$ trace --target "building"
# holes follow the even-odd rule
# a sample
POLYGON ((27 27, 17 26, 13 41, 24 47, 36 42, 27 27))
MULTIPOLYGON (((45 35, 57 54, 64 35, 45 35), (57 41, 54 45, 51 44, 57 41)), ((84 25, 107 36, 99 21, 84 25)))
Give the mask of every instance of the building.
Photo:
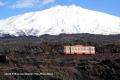
POLYGON ((64 54, 95 54, 95 47, 93 46, 88 46, 78 45, 75 45, 71 46, 64 46, 64 54))

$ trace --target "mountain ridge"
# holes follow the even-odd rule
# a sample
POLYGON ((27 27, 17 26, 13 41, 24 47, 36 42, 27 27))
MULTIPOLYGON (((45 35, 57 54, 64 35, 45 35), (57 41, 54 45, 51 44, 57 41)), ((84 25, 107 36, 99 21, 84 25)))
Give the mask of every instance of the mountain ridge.
POLYGON ((120 34, 120 18, 115 16, 110 15, 105 13, 94 11, 86 9, 83 8, 75 5, 67 6, 62 6, 58 5, 60 6, 53 7, 49 9, 27 13, 24 14, 11 17, 8 18, 3 20, 0 20, 0 34, 8 34, 18 36, 23 35, 30 36, 28 35, 38 36, 46 34, 57 35, 62 33, 71 34, 83 33, 98 34, 108 35, 111 34, 120 34))

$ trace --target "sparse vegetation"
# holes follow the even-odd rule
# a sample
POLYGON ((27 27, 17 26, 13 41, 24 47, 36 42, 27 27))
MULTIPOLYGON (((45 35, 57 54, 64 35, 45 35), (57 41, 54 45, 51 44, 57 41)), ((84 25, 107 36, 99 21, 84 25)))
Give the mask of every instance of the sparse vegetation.
POLYGON ((107 35, 109 36, 86 34, 60 34, 62 35, 55 36, 49 35, 45 35, 38 37, 33 37, 31 36, 27 37, 23 36, 19 37, 8 37, 0 38, 0 54, 4 55, 7 57, 5 61, 6 62, 0 62, 0 80, 120 80, 120 35, 107 35), (92 45, 96 47, 96 54, 94 55, 64 55, 63 52, 63 46, 66 45, 73 45, 75 44, 92 45), (53 73, 53 75, 30 75, 26 76, 21 75, 17 76, 13 75, 14 76, 9 76, 3 75, 8 72, 11 73, 45 73, 50 72, 48 73, 53 73))

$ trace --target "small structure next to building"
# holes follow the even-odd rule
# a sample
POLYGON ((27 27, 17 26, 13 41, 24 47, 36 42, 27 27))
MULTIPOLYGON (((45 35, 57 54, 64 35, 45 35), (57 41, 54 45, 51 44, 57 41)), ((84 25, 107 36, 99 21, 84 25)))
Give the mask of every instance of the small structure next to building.
POLYGON ((95 47, 94 46, 90 46, 76 45, 70 46, 66 45, 65 47, 64 45, 64 54, 95 54, 95 47))

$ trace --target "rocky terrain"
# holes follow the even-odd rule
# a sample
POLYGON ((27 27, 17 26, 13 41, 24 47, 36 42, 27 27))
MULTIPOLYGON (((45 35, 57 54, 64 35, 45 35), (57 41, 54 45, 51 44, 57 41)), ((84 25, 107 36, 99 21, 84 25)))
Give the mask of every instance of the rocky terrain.
POLYGON ((43 35, 39 37, 31 36, 24 36, 18 37, 6 35, 6 37, 1 37, 0 40, 0 56, 3 55, 1 59, 0 60, 0 80, 120 80, 120 35, 103 35, 83 34, 61 34, 57 36, 53 35, 43 35), (66 45, 76 45, 74 44, 91 45, 96 47, 96 54, 94 55, 67 55, 63 54, 63 46, 66 45), (30 75, 21 75, 23 74, 16 75, 19 73, 27 73, 30 75), (6 73, 14 73, 10 75, 6 73), (36 74, 34 73, 41 73, 40 75, 36 74), (4 58, 3 56, 5 56, 5 60, 4 58))

